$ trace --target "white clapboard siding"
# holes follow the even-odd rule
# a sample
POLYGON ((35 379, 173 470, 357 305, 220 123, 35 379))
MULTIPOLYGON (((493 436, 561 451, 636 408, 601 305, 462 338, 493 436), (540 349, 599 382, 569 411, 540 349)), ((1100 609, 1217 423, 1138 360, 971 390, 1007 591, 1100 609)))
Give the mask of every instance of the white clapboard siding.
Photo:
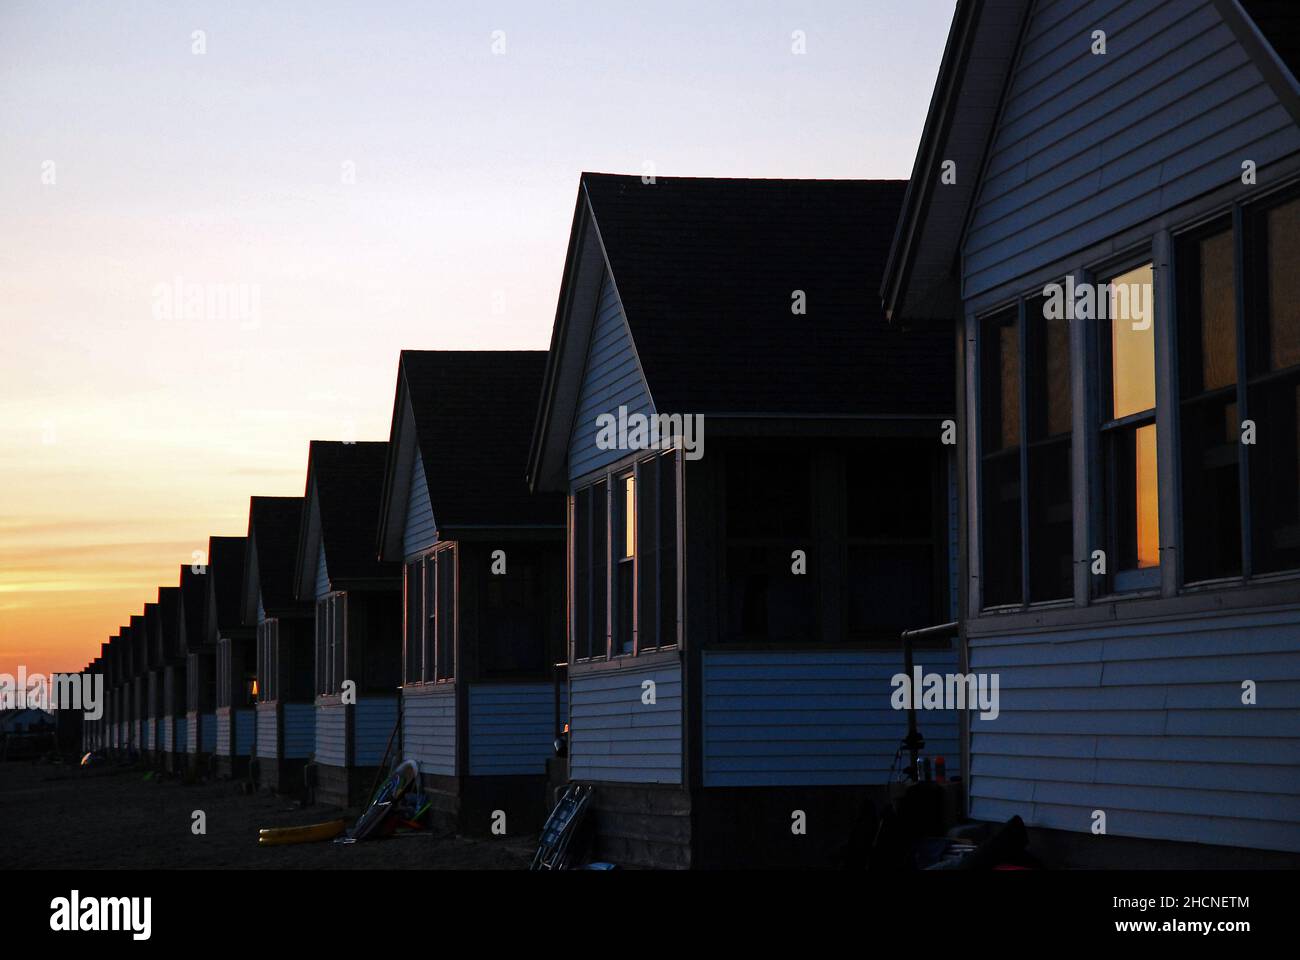
POLYGON ((347 719, 346 706, 338 702, 316 704, 315 745, 315 761, 319 764, 331 766, 343 767, 347 765, 347 737, 346 733, 347 719))
POLYGON ((354 735, 353 756, 354 764, 361 767, 378 766, 382 761, 397 720, 397 700, 395 696, 381 697, 359 697, 354 713, 354 735))
POLYGON ((283 758, 288 759, 305 759, 313 755, 315 740, 315 726, 316 708, 311 703, 287 703, 282 706, 281 722, 283 727, 283 758))
POLYGON ((256 715, 253 708, 240 708, 234 711, 234 735, 233 752, 235 756, 246 757, 251 756, 256 739, 256 715))
POLYGON ((666 665, 594 672, 570 678, 570 768, 572 779, 620 782, 681 783, 682 754, 682 691, 680 663, 666 665), (654 680, 655 704, 643 703, 643 682, 654 680))
POLYGON ((454 685, 439 685, 432 689, 408 688, 403 691, 403 759, 415 760, 423 774, 456 776, 456 698, 454 685))
POLYGON ((260 759, 273 760, 278 759, 279 750, 278 745, 279 733, 278 704, 274 702, 264 702, 257 705, 257 725, 256 756, 260 759))

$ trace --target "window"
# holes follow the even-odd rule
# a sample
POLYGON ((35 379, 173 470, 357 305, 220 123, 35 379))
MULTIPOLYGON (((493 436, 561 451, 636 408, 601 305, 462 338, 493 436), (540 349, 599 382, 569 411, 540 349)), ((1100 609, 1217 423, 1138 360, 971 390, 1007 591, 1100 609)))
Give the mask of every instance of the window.
POLYGON ((1108 319, 1097 327, 1101 332, 1102 379, 1103 384, 1101 436, 1107 566, 1112 589, 1121 591, 1158 585, 1159 550, 1158 495, 1155 410, 1155 324, 1152 265, 1148 263, 1108 278, 1108 319))
POLYGON ((405 617, 404 642, 404 682, 408 684, 418 683, 422 679, 424 662, 423 635, 420 628, 423 618, 425 588, 423 581, 423 560, 415 560, 405 564, 404 571, 405 617))
POLYGON ((981 321, 979 337, 981 444, 982 549, 981 576, 984 607, 1068 599, 1073 595, 1073 516, 1071 472, 1072 418, 1069 323, 1063 312, 1048 309, 1052 302, 1040 295, 1024 300, 981 321))
POLYGON ((1250 496, 1247 505, 1252 548, 1251 574, 1260 574, 1300 568, 1300 298, 1300 198, 1294 198, 1247 212, 1244 262, 1248 264, 1244 323, 1246 360, 1245 417, 1256 424, 1255 443, 1246 446, 1250 496))
POLYGON ((437 612, 436 631, 434 641, 436 645, 436 672, 435 679, 441 681, 455 679, 457 551, 455 545, 436 551, 432 558, 436 563, 437 570, 435 607, 437 612))
POLYGON ((979 342, 980 381, 982 529, 981 575, 983 604, 988 607, 1022 602, 1022 560, 1020 438, 1020 338, 1017 306, 982 321, 979 342))
POLYGON ((405 682, 410 684, 454 679, 455 673, 456 601, 456 565, 457 549, 455 543, 446 543, 427 554, 406 564, 405 667, 405 682))
POLYGON ((570 501, 573 657, 578 660, 605 657, 610 648, 629 655, 677 643, 678 617, 677 561, 677 462, 675 450, 640 461, 632 469, 576 490, 570 501))
POLYGON ((624 654, 634 651, 634 622, 636 547, 636 486, 634 474, 628 473, 616 479, 616 517, 613 527, 615 534, 615 551, 614 608, 616 612, 614 642, 624 654))
POLYGON ((571 526, 573 539, 574 587, 573 639, 575 659, 603 658, 607 654, 606 565, 607 484, 602 480, 576 492, 573 501, 574 522, 571 526))
POLYGON ((1177 291, 1183 516, 1192 520, 1183 524, 1183 576, 1187 583, 1241 574, 1240 440, 1237 395, 1237 331, 1233 232, 1230 220, 1220 222, 1179 240, 1176 250, 1178 281, 1177 291))
POLYGON ((315 625, 316 631, 317 693, 321 695, 331 695, 338 692, 345 678, 346 610, 346 593, 336 592, 317 600, 315 625))
POLYGON ((542 672, 546 664, 548 618, 543 608, 544 589, 541 580, 544 561, 536 548, 520 544, 510 546, 507 551, 508 562, 504 573, 492 572, 485 578, 484 605, 488 613, 480 621, 478 653, 478 672, 483 677, 542 672))
POLYGON ((808 642, 820 636, 819 606, 820 562, 814 543, 812 487, 813 456, 805 447, 785 446, 777 453, 755 446, 732 447, 725 451, 725 514, 727 603, 725 637, 732 642, 808 642), (792 559, 795 550, 804 551, 806 572, 795 574, 792 559))
POLYGON ((937 550, 947 513, 939 486, 938 456, 931 441, 883 440, 853 447, 846 452, 844 478, 845 497, 847 580, 844 596, 848 637, 897 644, 902 630, 929 625, 941 619, 937 601, 944 591, 939 587, 948 564, 937 550))
POLYGON ((279 699, 278 680, 276 673, 276 666, 278 659, 278 619, 268 619, 260 622, 257 627, 257 676, 258 686, 256 699, 262 702, 270 702, 279 699))

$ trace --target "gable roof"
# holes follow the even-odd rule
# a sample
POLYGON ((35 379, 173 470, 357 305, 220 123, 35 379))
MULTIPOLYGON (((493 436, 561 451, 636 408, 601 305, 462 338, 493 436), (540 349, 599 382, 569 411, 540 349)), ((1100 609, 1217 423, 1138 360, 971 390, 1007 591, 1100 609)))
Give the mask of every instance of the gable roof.
POLYGON ((145 614, 143 610, 141 614, 131 616, 129 629, 130 647, 130 678, 143 676, 147 669, 148 634, 145 614))
POLYGON ((300 524, 303 511, 304 497, 275 497, 253 496, 250 501, 241 614, 245 625, 257 626, 259 602, 267 616, 302 615, 310 610, 309 606, 297 601, 294 591, 294 582, 300 524))
MULTIPOLYGON (((886 314, 892 319, 954 318, 960 314, 959 251, 1002 104, 1032 4, 1027 0, 958 0, 914 165, 880 289, 886 314), (939 185, 943 162, 956 162, 957 182, 939 185)), ((1296 81, 1300 26, 1300 5, 1291 0, 1211 0, 1221 16, 1293 115, 1300 119, 1300 89, 1296 81)))
POLYGON ((439 528, 564 526, 564 500, 560 495, 530 493, 525 477, 526 462, 547 355, 544 351, 407 351, 401 353, 383 487, 378 546, 383 556, 399 560, 413 459, 418 449, 435 518, 439 528))
POLYGON ((150 669, 155 669, 163 665, 164 659, 162 633, 162 615, 158 602, 146 604, 144 609, 145 623, 146 628, 147 664, 150 669))
POLYGON ((207 565, 208 599, 204 630, 207 642, 213 644, 222 638, 247 638, 250 632, 243 626, 241 611, 244 559, 246 547, 246 537, 222 537, 212 536, 209 541, 208 561, 207 565))
POLYGON ((331 588, 386 587, 400 582, 401 566, 379 561, 375 548, 375 532, 382 495, 388 443, 380 441, 350 443, 315 440, 310 442, 306 486, 296 552, 295 596, 307 600, 313 598, 318 552, 323 544, 331 588))
POLYGON ((906 186, 905 181, 660 178, 648 185, 637 176, 583 173, 529 463, 530 481, 556 474, 559 444, 568 442, 590 334, 589 305, 580 288, 600 280, 595 265, 608 270, 619 300, 655 412, 745 417, 869 417, 952 413, 951 340, 889 326, 876 295, 906 186), (792 309, 795 291, 804 291, 806 314, 797 316, 792 309))

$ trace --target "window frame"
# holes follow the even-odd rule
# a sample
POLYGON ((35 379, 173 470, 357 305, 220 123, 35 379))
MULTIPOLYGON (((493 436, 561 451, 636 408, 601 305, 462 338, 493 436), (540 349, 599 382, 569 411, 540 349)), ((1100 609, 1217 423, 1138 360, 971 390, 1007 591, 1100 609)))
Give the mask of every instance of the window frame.
MULTIPOLYGON (((1241 424, 1254 419, 1251 412, 1252 392, 1263 385, 1300 377, 1300 363, 1278 370, 1256 370, 1261 348, 1260 339, 1269 329, 1266 316, 1249 322, 1260 301, 1255 285, 1268 279, 1268 262, 1254 249, 1269 212, 1278 207, 1300 201, 1300 180, 1292 180, 1268 192, 1232 203, 1229 208, 1171 231, 1173 246, 1171 265, 1176 290, 1189 279, 1180 273, 1186 261, 1182 255, 1185 244, 1216 234, 1226 222, 1232 241, 1234 331, 1236 368, 1233 383, 1189 398, 1183 396, 1182 356, 1183 316, 1175 309, 1175 347, 1179 365, 1174 385, 1176 404, 1180 413, 1187 404, 1205 400, 1211 394, 1220 392, 1235 397, 1236 414, 1240 550, 1238 573, 1188 580, 1185 567, 1179 571, 1179 591, 1292 578, 1300 573, 1300 566, 1259 572, 1255 538, 1258 520, 1254 493, 1257 447, 1240 443, 1241 424)), ((1180 456, 1178 467, 1179 490, 1186 489, 1186 464, 1180 456)), ((1180 537, 1184 540, 1188 517, 1184 508, 1178 515, 1180 537)), ((1180 450, 1184 437, 1184 422, 1180 415, 1177 432, 1180 450)))
POLYGON ((1152 407, 1116 417, 1113 411, 1113 323, 1108 303, 1106 320, 1094 319, 1092 336, 1097 375, 1094 381, 1096 414, 1089 427, 1095 432, 1099 483, 1093 504, 1101 510, 1096 527, 1100 538, 1091 548, 1105 550, 1106 572, 1103 578, 1092 577, 1095 596, 1150 594, 1160 592, 1164 555, 1164 534, 1159 524, 1162 500, 1160 477, 1162 470, 1170 470, 1170 463, 1161 467, 1159 452, 1159 414, 1160 410, 1158 324, 1172 322, 1170 317, 1162 318, 1157 311, 1156 296, 1160 279, 1154 244, 1147 244, 1085 272, 1086 281, 1098 287, 1150 264, 1152 275, 1151 327, 1153 340, 1152 407), (1157 563, 1148 567, 1120 568, 1116 500, 1111 494, 1116 489, 1115 458, 1106 447, 1123 434, 1132 431, 1136 443, 1137 432, 1147 426, 1155 430, 1156 456, 1157 563))
POLYGON ((979 615, 1070 605, 1075 602, 1073 576, 1066 596, 1038 599, 1034 597, 1031 568, 1034 557, 1031 519, 1030 461, 1035 453, 1065 443, 1071 463, 1068 499, 1072 513, 1071 565, 1077 562, 1073 545, 1076 541, 1073 512, 1076 492, 1073 465, 1077 421, 1075 381, 1080 375, 1073 328, 1079 320, 1066 317, 1058 321, 1066 325, 1067 368, 1069 372, 1070 427, 1068 433, 1035 435, 1033 404, 1039 397, 1031 382, 1031 364, 1040 354, 1046 360, 1047 350, 1039 350, 1041 333, 1030 334, 1027 304, 1043 299, 1044 286, 1054 282, 1065 286, 1068 278, 1064 275, 1027 289, 974 315, 974 362, 975 378, 974 452, 977 494, 975 501, 979 527, 978 550, 980 575, 978 605, 979 615), (999 459, 1010 459, 1014 453, 1004 445, 991 452, 986 447, 985 397, 989 389, 996 389, 1000 397, 1002 384, 988 385, 986 374, 986 325, 1003 320, 1013 310, 1017 358, 1017 440, 1014 450, 1018 488, 1018 527, 1019 599, 988 603, 985 588, 988 578, 986 481, 990 464, 999 459))
POLYGON ((596 663, 680 648, 682 641, 682 597, 681 562, 683 536, 681 451, 638 451, 634 457, 625 458, 581 479, 571 487, 568 497, 566 604, 568 625, 567 649, 570 663, 596 663), (656 548, 648 553, 655 558, 659 602, 653 638, 643 631, 641 586, 643 557, 641 522, 644 515, 641 498, 644 494, 655 497, 656 548), (670 470, 674 494, 672 590, 675 596, 676 616, 669 643, 662 643, 663 537, 663 471, 670 470), (631 557, 615 556, 619 525, 626 531, 624 480, 632 479, 634 495, 634 543, 631 557), (618 637, 619 571, 626 565, 631 571, 631 639, 618 637), (582 650, 587 631, 604 619, 603 648, 582 650), (585 598, 588 609, 585 620, 578 612, 580 578, 579 563, 585 559, 587 570, 585 598), (642 465, 657 460, 656 481, 648 492, 642 476, 642 465), (604 529, 602 558, 593 556, 598 529, 604 529), (580 495, 584 494, 588 516, 580 526, 580 495), (577 541, 580 530, 585 530, 587 542, 581 551, 577 541), (594 608, 603 595, 604 617, 594 608), (599 503, 598 488, 603 488, 603 511, 599 503), (604 591, 596 587, 598 575, 603 579, 604 591))

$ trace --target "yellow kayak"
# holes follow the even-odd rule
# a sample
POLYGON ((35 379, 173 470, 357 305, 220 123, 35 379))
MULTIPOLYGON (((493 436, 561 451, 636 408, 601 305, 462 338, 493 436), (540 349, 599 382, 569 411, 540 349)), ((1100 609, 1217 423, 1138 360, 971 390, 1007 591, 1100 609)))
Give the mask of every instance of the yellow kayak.
POLYGON ((259 830, 258 844, 263 846, 297 844, 330 840, 342 833, 345 828, 345 821, 340 819, 321 823, 294 827, 266 828, 259 830))

